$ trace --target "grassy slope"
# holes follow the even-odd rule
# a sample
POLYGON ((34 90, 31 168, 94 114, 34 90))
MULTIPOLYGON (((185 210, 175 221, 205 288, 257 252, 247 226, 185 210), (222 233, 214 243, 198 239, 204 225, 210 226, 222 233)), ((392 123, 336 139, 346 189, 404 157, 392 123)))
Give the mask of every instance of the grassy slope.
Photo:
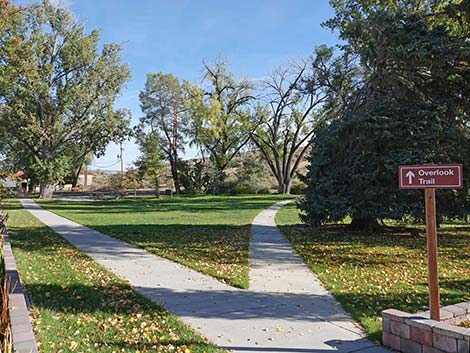
POLYGON ((130 286, 84 255, 22 208, 16 200, 8 203, 4 208, 9 214, 9 228, 11 240, 21 277, 27 288, 32 304, 35 328, 42 352, 121 352, 172 351, 183 352, 188 349, 194 352, 215 352, 220 350, 201 338, 162 308, 133 291, 130 286))
POLYGON ((259 211, 286 197, 271 195, 250 196, 212 196, 153 199, 126 199, 91 202, 41 202, 42 206, 60 215, 109 235, 131 243, 153 253, 167 258, 222 280, 237 287, 248 288, 248 249, 251 232, 250 224, 259 211))
MULTIPOLYGON (((312 269, 352 316, 362 324, 367 334, 376 340, 380 339, 381 325, 379 318, 381 310, 394 308, 414 313, 428 306, 427 279, 426 242, 424 235, 412 236, 409 231, 397 228, 382 234, 364 234, 348 231, 342 226, 326 226, 319 228, 313 228, 301 225, 298 219, 298 211, 293 204, 282 209, 278 214, 276 220, 282 231, 293 244, 312 269)), ((441 303, 445 305, 470 299, 470 226, 453 227, 445 226, 439 232, 439 263, 441 294, 441 303)))

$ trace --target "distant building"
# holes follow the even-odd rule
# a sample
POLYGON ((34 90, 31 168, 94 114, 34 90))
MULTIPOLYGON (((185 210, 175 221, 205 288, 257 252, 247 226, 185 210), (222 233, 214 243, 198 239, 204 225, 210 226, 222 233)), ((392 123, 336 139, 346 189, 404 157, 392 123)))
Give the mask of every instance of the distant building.
POLYGON ((15 176, 17 180, 17 184, 19 187, 19 191, 24 192, 29 192, 33 191, 32 189, 32 185, 30 185, 30 182, 27 176, 24 171, 20 171, 16 173, 15 176))
POLYGON ((88 171, 87 172, 80 174, 77 181, 77 185, 82 185, 80 186, 85 187, 93 185, 93 180, 96 176, 96 174, 92 172, 88 171))
POLYGON ((15 191, 17 188, 17 183, 16 181, 9 178, 4 178, 6 179, 0 179, 0 183, 4 185, 4 187, 8 190, 15 191))

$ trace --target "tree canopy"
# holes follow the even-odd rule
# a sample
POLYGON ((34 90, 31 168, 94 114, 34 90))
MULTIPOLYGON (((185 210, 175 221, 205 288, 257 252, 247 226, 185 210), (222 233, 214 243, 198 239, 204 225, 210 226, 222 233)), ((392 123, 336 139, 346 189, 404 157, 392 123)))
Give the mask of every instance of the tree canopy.
POLYGON ((52 190, 52 185, 62 180, 68 172, 73 161, 71 155, 67 151, 79 149, 84 153, 78 158, 83 158, 90 152, 97 154, 102 153, 109 142, 121 136, 128 126, 129 115, 124 112, 118 112, 112 107, 116 98, 129 76, 129 68, 121 62, 120 54, 121 48, 115 44, 105 44, 99 52, 98 48, 99 34, 96 29, 87 34, 83 25, 76 23, 72 15, 64 8, 54 6, 46 0, 41 3, 25 9, 17 20, 12 23, 7 30, 0 33, 2 44, 0 66, 0 124, 8 135, 1 138, 10 145, 9 153, 19 156, 27 149, 26 163, 37 177, 41 187, 41 197, 50 197, 52 190))
POLYGON ((225 63, 221 61, 215 61, 212 65, 204 64, 205 76, 205 83, 202 87, 186 81, 184 85, 185 93, 185 107, 191 118, 189 129, 193 143, 199 146, 204 152, 208 153, 213 169, 212 177, 214 193, 218 194, 225 178, 225 171, 229 164, 250 139, 250 134, 253 129, 252 115, 247 105, 255 98, 251 94, 252 84, 246 80, 236 80, 233 75, 229 72, 225 63))
POLYGON ((137 140, 141 154, 136 163, 135 163, 141 176, 146 176, 153 182, 155 189, 155 193, 158 198, 160 195, 160 180, 162 176, 164 167, 163 159, 164 160, 162 149, 162 144, 160 136, 154 129, 149 132, 145 133, 139 130, 136 134, 137 140))
MULTIPOLYGON (((467 179, 470 172, 470 141, 468 113, 468 82, 470 71, 469 60, 470 44, 467 33, 455 29, 459 26, 448 26, 449 19, 445 5, 451 6, 452 2, 388 1, 384 2, 352 1, 332 1, 337 15, 326 25, 339 30, 341 38, 346 41, 343 50, 358 57, 362 72, 361 86, 350 92, 345 108, 338 112, 338 118, 323 126, 313 141, 306 197, 301 206, 305 213, 304 220, 315 224, 340 220, 347 215, 353 216, 353 224, 361 227, 373 225, 378 220, 387 218, 400 219, 406 214, 422 218, 421 192, 398 190, 396 174, 399 165, 431 163, 464 163, 467 179)), ((470 206, 468 187, 460 191, 439 191, 441 215, 463 216, 470 206)))
POLYGON ((301 163, 309 149, 317 127, 324 121, 330 118, 332 107, 336 107, 338 101, 342 101, 340 94, 351 81, 355 70, 351 70, 349 60, 347 56, 335 58, 332 48, 322 46, 317 48, 311 58, 301 63, 293 63, 285 68, 279 68, 272 73, 269 79, 263 83, 261 89, 264 93, 263 97, 258 99, 258 104, 256 111, 255 127, 251 139, 260 150, 262 155, 267 162, 278 183, 278 193, 289 194, 292 183, 301 163))
MULTIPOLYGON (((139 96, 143 115, 137 128, 142 155, 138 163, 140 168, 152 174, 157 185, 163 157, 169 161, 176 193, 182 188, 194 192, 222 192, 228 184, 226 177, 236 158, 244 150, 263 157, 277 182, 279 193, 288 193, 302 161, 309 154, 310 167, 305 180, 307 189, 301 205, 305 221, 316 224, 340 220, 350 214, 356 226, 370 226, 385 218, 422 217, 418 191, 398 191, 396 176, 398 165, 430 163, 463 163, 466 177, 470 177, 470 120, 469 116, 470 76, 470 8, 467 0, 330 0, 336 15, 323 25, 337 32, 342 42, 335 48, 319 46, 309 58, 276 70, 261 85, 233 76, 224 61, 204 62, 202 83, 198 84, 180 80, 172 74, 150 73, 139 96), (186 143, 201 150, 201 160, 186 162, 180 160, 186 143)), ((69 11, 46 0, 31 5, 19 6, 8 0, 0 0, 0 151, 3 168, 22 170, 41 185, 41 198, 50 196, 54 185, 77 173, 90 156, 101 156, 109 142, 121 141, 129 136, 130 111, 114 109, 114 102, 130 76, 130 70, 121 58, 121 46, 114 44, 99 44, 99 31, 86 32, 84 25, 77 22, 69 11)), ((462 190, 439 192, 442 216, 462 217, 470 206, 469 187, 462 190)))
POLYGON ((180 194, 180 179, 178 173, 179 152, 184 152, 184 139, 186 135, 188 122, 187 115, 184 114, 183 99, 183 91, 179 81, 173 74, 164 74, 160 72, 155 74, 148 74, 144 90, 139 95, 142 110, 145 116, 140 119, 142 130, 148 128, 156 133, 160 136, 160 147, 164 153, 165 157, 169 161, 176 193, 180 194))

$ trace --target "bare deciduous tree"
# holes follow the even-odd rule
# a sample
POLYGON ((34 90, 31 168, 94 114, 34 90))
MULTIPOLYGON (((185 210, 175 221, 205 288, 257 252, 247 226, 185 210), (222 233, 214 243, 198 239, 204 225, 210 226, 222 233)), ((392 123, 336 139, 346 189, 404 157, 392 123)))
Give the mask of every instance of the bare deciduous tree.
POLYGON ((350 75, 343 75, 341 71, 347 69, 347 58, 333 58, 333 49, 320 46, 309 60, 291 64, 284 68, 280 68, 273 72, 269 78, 263 82, 262 87, 265 96, 260 99, 261 103, 256 107, 256 113, 259 125, 252 134, 252 140, 262 153, 278 183, 278 193, 289 194, 292 182, 306 153, 310 147, 310 141, 315 132, 315 127, 321 122, 328 118, 341 99, 342 87, 349 82, 350 75))

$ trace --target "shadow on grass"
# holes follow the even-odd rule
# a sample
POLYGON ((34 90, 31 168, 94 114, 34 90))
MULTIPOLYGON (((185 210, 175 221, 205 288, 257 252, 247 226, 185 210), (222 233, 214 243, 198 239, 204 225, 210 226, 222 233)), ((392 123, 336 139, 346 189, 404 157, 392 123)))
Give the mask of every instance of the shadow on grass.
MULTIPOLYGON (((217 256, 223 259, 226 254, 228 259, 234 260, 229 253, 231 249, 239 251, 241 246, 248 250, 248 245, 251 232, 251 225, 247 224, 238 226, 221 224, 193 225, 171 224, 116 224, 114 225, 96 225, 91 228, 98 232, 136 245, 143 248, 193 252, 195 258, 199 254, 207 253, 209 257, 217 256), (220 250, 216 253, 211 253, 215 248, 220 250)), ((373 236, 356 233, 346 233, 342 234, 323 232, 321 228, 315 229, 309 236, 304 233, 305 226, 280 226, 283 232, 297 238, 302 238, 302 246, 308 246, 311 253, 320 258, 324 250, 316 247, 317 244, 327 244, 340 246, 344 249, 350 248, 357 252, 358 257, 350 257, 347 251, 340 253, 335 253, 335 262, 355 265, 398 264, 406 262, 398 256, 392 257, 388 253, 376 254, 372 257, 361 256, 361 253, 367 254, 367 247, 393 247, 398 246, 414 250, 419 249, 425 250, 425 239, 419 236, 387 234, 373 236), (359 243, 366 250, 357 250, 359 243)), ((463 260, 468 259, 470 255, 465 249, 469 247, 470 235, 450 235, 444 234, 439 242, 440 252, 444 253, 448 251, 450 255, 463 260)), ((38 238, 23 237, 15 240, 15 245, 27 251, 35 251, 40 250, 44 247, 53 246, 54 242, 45 242, 38 238)), ((41 227, 17 227, 11 226, 10 231, 33 235, 46 231, 41 227)), ((66 226, 60 226, 55 230, 63 230, 74 236, 80 236, 82 231, 66 226)), ((271 227, 266 227, 267 232, 272 231, 271 227)))
MULTIPOLYGON (((99 238, 101 234, 110 236, 138 246, 152 252, 161 251, 180 253, 188 255, 189 259, 193 258, 202 260, 206 257, 210 260, 218 259, 218 263, 234 264, 245 263, 247 259, 240 258, 241 252, 245 252, 247 257, 250 232, 250 225, 237 226, 217 225, 150 225, 128 225, 96 226, 88 231, 90 237, 95 236, 94 246, 101 246, 99 238)), ((48 237, 48 230, 43 227, 18 227, 10 226, 11 237, 15 247, 30 252, 43 251, 57 246, 57 242, 43 237, 48 237), (17 233, 22 235, 16 237, 17 233)), ((64 225, 54 226, 55 231, 61 232, 65 235, 78 238, 84 235, 81 227, 77 228, 64 225)), ((132 251, 128 254, 124 243, 121 249, 109 248, 109 255, 113 255, 118 251, 119 256, 133 255, 132 251)), ((102 246, 99 251, 106 253, 106 247, 102 246)))
MULTIPOLYGON (((380 342, 382 333, 380 321, 375 325, 370 325, 363 319, 368 318, 373 321, 375 317, 381 317, 381 311, 388 309, 395 309, 414 314, 415 313, 428 310, 429 297, 427 291, 418 293, 411 291, 401 293, 373 294, 363 293, 350 293, 340 294, 336 293, 335 296, 345 310, 350 313, 353 318, 364 325, 368 325, 368 336, 371 340, 380 342)), ((451 292, 441 292, 441 306, 454 304, 462 302, 464 297, 462 292, 455 291, 451 292)), ((427 282, 422 285, 427 286, 427 282)))
MULTIPOLYGON (((150 345, 149 342, 142 341, 135 343, 130 344, 124 341, 102 339, 95 341, 98 345, 97 347, 94 347, 94 351, 99 353, 99 349, 102 347, 110 351, 110 347, 118 350, 124 352, 157 352, 157 348, 160 344, 154 344, 150 345), (150 347, 151 350, 146 350, 150 347)), ((212 352, 216 351, 221 353, 223 352, 212 345, 199 342, 201 341, 195 340, 180 339, 172 343, 172 349, 168 348, 166 351, 171 352, 175 352, 174 346, 185 346, 192 351, 196 352, 207 353, 208 351, 212 352), (194 345, 197 345, 196 350, 194 345)), ((165 349, 162 351, 160 346, 159 351, 165 352, 165 349)), ((113 350, 112 352, 117 352, 113 350)))
MULTIPOLYGON (((396 227, 398 228, 388 227, 383 230, 372 233, 352 230, 346 225, 336 225, 317 227, 295 224, 297 225, 284 225, 279 227, 283 233, 291 236, 296 239, 302 239, 302 244, 305 245, 322 243, 335 245, 339 245, 354 248, 359 246, 370 247, 388 247, 392 248, 397 246, 413 250, 416 249, 426 250, 426 238, 425 233, 416 234, 411 228, 396 227)), ((465 249, 470 247, 470 227, 449 227, 438 230, 438 242, 439 252, 444 252, 449 250, 458 257, 466 258, 470 257, 470 253, 465 249)))
POLYGON ((6 199, 2 201, 0 201, 0 209, 6 212, 10 211, 23 209, 22 205, 21 205, 17 199, 6 199))
MULTIPOLYGON (((327 296, 291 293, 287 294, 256 292, 237 290, 192 290, 188 289, 179 291, 157 286, 153 287, 137 287, 133 289, 158 304, 159 311, 164 307, 178 316, 203 319, 220 318, 231 320, 274 319, 288 319, 293 322, 297 321, 318 322, 326 321, 344 322, 350 320, 338 306, 334 304, 334 300, 331 296, 327 296)), ((130 314, 142 308, 136 309, 136 304, 143 304, 142 300, 125 285, 114 284, 109 286, 92 286, 80 284, 26 284, 34 306, 56 312, 81 313, 89 313, 102 312, 112 314, 130 314)))
MULTIPOLYGON (((302 329, 302 325, 325 322, 330 322, 339 327, 338 334, 343 330, 349 330, 354 326, 349 326, 350 318, 340 307, 335 304, 335 300, 330 295, 324 295, 265 293, 236 290, 229 291, 209 290, 205 291, 189 290, 176 291, 157 286, 155 287, 134 287, 136 291, 164 307, 177 316, 189 318, 202 323, 209 319, 243 320, 244 327, 250 327, 250 320, 288 320, 293 329, 302 329)), ((102 312, 110 314, 131 314, 136 308, 135 304, 139 299, 121 303, 116 295, 130 290, 125 286, 100 286, 35 284, 27 286, 35 306, 58 313, 67 312, 72 314, 102 312)), ((380 300, 385 308, 391 307, 407 311, 404 307, 397 306, 397 302, 405 302, 411 293, 404 293, 386 297, 379 295, 363 295, 356 293, 348 293, 337 297, 347 311, 358 302, 368 303, 380 300)), ((419 294, 412 305, 421 305, 427 303, 427 297, 419 294)), ((370 333, 369 338, 380 342, 380 329, 370 333)), ((370 316, 380 316, 380 312, 364 309, 363 314, 370 316)), ((357 315, 354 319, 361 321, 363 315, 357 315)), ((452 301, 456 302, 458 298, 455 296, 452 301)), ((128 299, 130 294, 125 294, 128 299)), ((342 345, 342 340, 337 344, 342 345)))
MULTIPOLYGON (((131 314, 142 309, 140 306, 145 304, 142 298, 135 294, 128 285, 114 283, 111 285, 95 285, 95 286, 79 284, 27 284, 26 286, 33 306, 59 313, 61 312, 76 313, 89 313, 102 312, 111 314, 131 314)), ((164 312, 164 307, 155 305, 154 309, 158 312, 164 312)))
MULTIPOLYGON (((100 349, 100 347, 104 347, 109 350, 109 346, 123 352, 128 352, 129 350, 137 352, 157 352, 156 348, 160 345, 156 344, 152 344, 150 350, 146 350, 150 347, 149 342, 143 341, 131 344, 124 341, 114 340, 101 339, 96 341, 99 345, 94 349, 100 349)), ((172 348, 167 348, 167 352, 177 352, 173 346, 185 346, 191 350, 191 351, 204 353, 211 352, 218 352, 222 353, 221 349, 217 349, 214 345, 202 343, 200 340, 180 339, 172 343, 172 348), (195 348, 194 345, 198 345, 195 348)), ((166 352, 160 349, 158 351, 166 352)))
POLYGON ((47 209, 53 211, 64 211, 72 213, 97 213, 104 214, 125 212, 130 213, 163 212, 181 211, 182 212, 195 213, 207 211, 222 211, 253 210, 257 209, 261 210, 270 206, 275 202, 288 198, 281 195, 272 195, 252 196, 215 196, 193 197, 185 197, 158 199, 134 199, 104 200, 89 202, 66 202, 54 200, 39 202, 47 209))
MULTIPOLYGON (((446 289, 450 291, 464 291, 466 290, 468 294, 468 298, 470 301, 470 278, 466 279, 468 280, 446 280, 440 279, 439 281, 439 285, 441 289, 446 289)), ((422 285, 427 286, 427 283, 419 283, 422 285)), ((453 303, 448 303, 451 304, 455 304, 453 303)))
MULTIPOLYGON (((203 225, 201 226, 187 225, 124 225, 95 227, 84 232, 83 227, 64 224, 53 226, 53 230, 63 235, 66 239, 86 252, 98 256, 127 258, 131 261, 144 253, 129 245, 129 243, 156 255, 172 260, 219 279, 237 287, 246 288, 248 284, 248 257, 250 233, 250 226, 203 225), (121 242, 108 237, 102 234, 121 240, 121 242)), ((48 233, 48 229, 43 227, 10 227, 14 247, 30 253, 40 252, 45 253, 56 251, 58 246, 65 240, 59 240, 48 233)))

